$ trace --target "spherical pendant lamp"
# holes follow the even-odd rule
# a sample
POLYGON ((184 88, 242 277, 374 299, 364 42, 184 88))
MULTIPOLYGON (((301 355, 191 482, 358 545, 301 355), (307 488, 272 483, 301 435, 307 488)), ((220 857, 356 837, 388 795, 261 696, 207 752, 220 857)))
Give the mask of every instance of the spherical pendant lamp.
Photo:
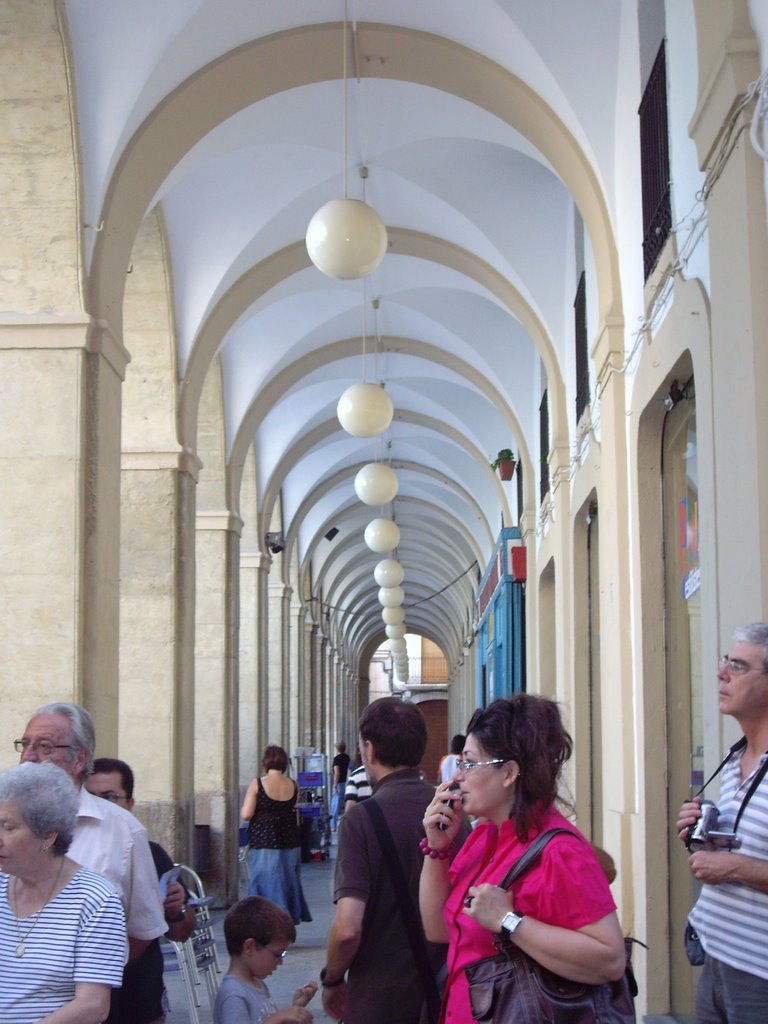
POLYGON ((405 637, 406 629, 404 623, 397 624, 387 625, 386 624, 385 629, 386 636, 391 639, 399 639, 405 637))
POLYGON ((405 573, 403 566, 397 561, 393 559, 384 559, 377 564, 374 570, 374 578, 377 584, 381 587, 390 587, 399 586, 403 581, 405 573))
POLYGON ((383 388, 375 384, 361 382, 348 387, 340 398, 337 405, 337 417, 343 429, 354 437, 370 437, 379 435, 387 429, 392 421, 394 410, 392 400, 383 388))
POLYGON ((406 648, 406 641, 403 639, 394 639, 390 641, 389 646, 390 652, 397 654, 398 653, 405 652, 406 648))
POLYGON ((381 605, 386 608, 398 607, 404 603, 404 591, 400 586, 394 587, 382 587, 378 592, 378 600, 381 605))
POLYGON ((396 523, 390 519, 378 518, 371 521, 365 528, 364 539, 366 546, 375 553, 385 553, 393 550, 398 546, 400 538, 400 530, 396 523))
POLYGON ((322 206, 310 220, 306 233, 306 247, 312 263, 323 273, 330 277, 341 280, 355 279, 367 275, 379 266, 387 250, 388 240, 386 227, 377 212, 362 201, 353 199, 334 199, 322 206))
POLYGON ((382 613, 382 619, 386 625, 394 625, 404 623, 405 619, 405 610, 401 607, 384 607, 382 613))
POLYGON ((356 475, 354 483, 354 489, 360 501, 368 505, 383 505, 391 501, 397 493, 399 485, 397 474, 387 465, 383 463, 369 463, 361 468, 356 475))

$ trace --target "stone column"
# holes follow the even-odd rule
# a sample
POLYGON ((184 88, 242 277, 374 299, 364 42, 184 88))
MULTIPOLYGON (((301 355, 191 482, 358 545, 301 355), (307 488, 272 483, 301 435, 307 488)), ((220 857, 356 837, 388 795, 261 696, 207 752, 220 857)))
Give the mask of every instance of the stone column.
POLYGON ((768 404, 765 399, 768 376, 768 307, 765 300, 765 283, 768 266, 764 164, 749 142, 749 123, 754 113, 754 100, 739 113, 735 113, 748 86, 760 77, 759 49, 750 28, 746 3, 723 4, 718 19, 712 20, 705 4, 697 13, 698 44, 701 61, 699 102, 690 126, 702 170, 709 172, 718 162, 730 131, 733 144, 715 179, 710 176, 706 200, 709 231, 712 401, 714 437, 715 506, 717 577, 711 584, 718 595, 728 594, 728 601, 717 602, 721 649, 725 649, 735 626, 759 619, 768 604, 768 470, 762 446, 768 432, 768 404))
POLYGON ((263 713, 259 683, 263 675, 263 663, 266 646, 264 631, 263 592, 266 586, 271 559, 261 554, 241 554, 240 563, 240 653, 239 676, 239 778, 241 789, 258 773, 264 744, 260 723, 263 713))
POLYGON ((0 492, 3 496, 0 524, 3 558, 0 591, 4 611, 0 631, 4 674, 11 683, 4 695, 4 728, 16 735, 35 706, 55 698, 83 702, 94 715, 100 749, 117 749, 118 665, 118 604, 120 439, 120 389, 129 355, 107 327, 82 316, 8 315, 0 316, 0 492))
POLYGON ((287 716, 288 692, 288 659, 287 638, 288 626, 285 603, 286 593, 290 594, 282 580, 269 580, 268 585, 268 640, 267 644, 269 697, 268 718, 269 741, 280 744, 285 747, 288 743, 287 716))
POLYGON ((240 519, 230 513, 199 512, 197 516, 196 541, 197 572, 195 714, 195 825, 209 826, 211 845, 211 870, 206 875, 207 889, 227 905, 237 898, 237 831, 239 822, 238 789, 238 689, 237 668, 239 612, 238 608, 240 519))
MULTIPOLYGON (((120 699, 132 712, 120 717, 119 755, 133 767, 137 778, 138 811, 152 838, 161 843, 178 862, 193 863, 194 746, 195 490, 200 463, 190 452, 177 450, 164 452, 126 451, 122 453, 120 603, 120 699)), ((100 751, 107 752, 100 740, 100 751)))
POLYGON ((316 720, 318 703, 316 698, 315 685, 315 624, 304 612, 303 624, 301 638, 303 649, 300 671, 301 689, 303 704, 303 713, 301 720, 303 727, 302 741, 304 746, 317 746, 317 733, 316 720))
MULTIPOLYGON (((591 353, 596 367, 601 420, 599 577, 600 581, 600 677, 605 687, 610 681, 611 699, 602 702, 602 764, 612 766, 602 780, 604 804, 604 844, 620 864, 632 865, 632 852, 629 832, 630 816, 637 811, 633 757, 627 753, 633 751, 635 720, 629 574, 630 560, 627 555, 628 496, 630 492, 627 461, 625 379, 620 370, 623 363, 624 326, 622 320, 607 318, 591 353)), ((621 895, 617 899, 626 918, 632 921, 634 898, 631 870, 625 870, 619 880, 621 895)))
POLYGON ((305 745, 306 717, 308 710, 304 686, 305 632, 305 616, 303 607, 292 590, 289 614, 290 627, 289 648, 289 674, 291 682, 291 690, 289 736, 292 749, 305 745))

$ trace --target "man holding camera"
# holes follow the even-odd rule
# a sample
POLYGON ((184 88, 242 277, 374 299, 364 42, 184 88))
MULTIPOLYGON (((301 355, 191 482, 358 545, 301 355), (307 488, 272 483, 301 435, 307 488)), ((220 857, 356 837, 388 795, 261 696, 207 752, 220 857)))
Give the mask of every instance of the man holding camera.
POLYGON ((734 716, 743 733, 743 740, 734 746, 722 766, 719 809, 711 809, 704 835, 691 845, 701 813, 701 797, 682 804, 677 825, 680 837, 693 851, 688 862, 693 874, 704 885, 689 918, 699 937, 706 958, 696 994, 696 1024, 765 1024, 768 1001, 768 783, 765 774, 768 751, 768 624, 757 623, 735 630, 731 652, 721 659, 718 673, 720 713, 734 716))

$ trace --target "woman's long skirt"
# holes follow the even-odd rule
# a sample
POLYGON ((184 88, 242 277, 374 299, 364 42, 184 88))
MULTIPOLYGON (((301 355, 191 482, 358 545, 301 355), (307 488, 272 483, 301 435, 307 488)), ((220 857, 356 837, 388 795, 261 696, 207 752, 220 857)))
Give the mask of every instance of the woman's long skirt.
POLYGON ((296 924, 313 920, 303 893, 300 876, 301 860, 301 848, 297 847, 288 849, 251 848, 249 852, 249 875, 248 896, 258 895, 269 899, 288 912, 296 924))

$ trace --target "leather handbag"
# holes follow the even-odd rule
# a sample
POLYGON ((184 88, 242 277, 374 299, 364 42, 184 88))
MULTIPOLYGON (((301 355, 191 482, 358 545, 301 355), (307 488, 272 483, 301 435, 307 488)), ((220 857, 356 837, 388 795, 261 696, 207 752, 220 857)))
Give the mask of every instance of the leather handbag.
MULTIPOLYGON (((634 998, 638 992, 631 966, 631 950, 634 940, 628 937, 625 941, 626 957, 626 972, 618 981, 595 985, 565 979, 544 968, 513 944, 500 939, 496 941, 498 953, 466 966, 473 1019, 484 1024, 596 1024, 635 1024, 634 998)), ((537 860, 546 844, 560 829, 542 833, 500 883, 505 889, 537 860)))

